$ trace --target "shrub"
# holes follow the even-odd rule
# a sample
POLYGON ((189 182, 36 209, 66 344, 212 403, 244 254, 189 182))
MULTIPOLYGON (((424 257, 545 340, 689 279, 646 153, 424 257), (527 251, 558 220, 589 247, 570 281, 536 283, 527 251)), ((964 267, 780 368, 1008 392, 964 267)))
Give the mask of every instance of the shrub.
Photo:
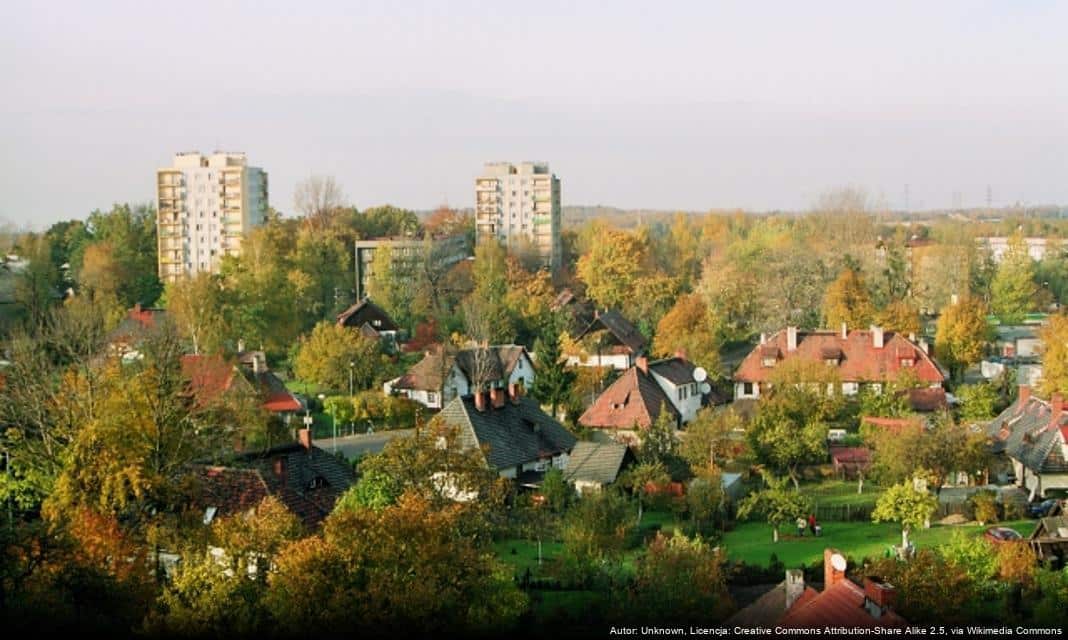
POLYGON ((974 519, 982 523, 994 523, 998 521, 998 506, 996 492, 985 490, 977 493, 970 497, 968 501, 974 514, 974 519))

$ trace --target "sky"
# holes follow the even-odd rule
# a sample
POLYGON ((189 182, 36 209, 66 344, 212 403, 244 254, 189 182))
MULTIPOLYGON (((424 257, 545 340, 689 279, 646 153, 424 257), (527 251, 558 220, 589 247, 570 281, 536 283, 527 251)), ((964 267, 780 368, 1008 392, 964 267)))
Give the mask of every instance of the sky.
POLYGON ((827 191, 853 185, 890 208, 910 209, 985 205, 989 185, 994 205, 1068 203, 1068 2, 1038 0, 885 2, 556 1, 336 1, 94 2, 5 0, 0 6, 0 221, 38 228, 120 202, 152 201, 155 168, 168 165, 177 150, 238 150, 269 173, 271 206, 291 214, 295 184, 311 175, 333 175, 357 208, 387 203, 414 209, 473 206, 475 178, 486 161, 546 160, 561 180, 563 204, 690 210, 737 208, 760 210, 809 208, 827 191))

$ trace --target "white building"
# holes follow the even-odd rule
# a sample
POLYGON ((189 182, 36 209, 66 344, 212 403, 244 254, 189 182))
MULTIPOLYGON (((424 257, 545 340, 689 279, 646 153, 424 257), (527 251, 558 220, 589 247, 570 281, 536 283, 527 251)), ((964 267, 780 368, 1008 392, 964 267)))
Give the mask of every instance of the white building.
POLYGON ((482 175, 476 179, 476 220, 477 240, 481 242, 491 238, 504 243, 513 251, 521 251, 527 248, 536 251, 545 266, 555 272, 559 268, 562 256, 560 243, 561 217, 560 180, 550 171, 547 163, 524 162, 517 165, 505 162, 486 163, 482 175))
POLYGON ((248 166, 245 153, 216 152, 207 156, 195 151, 175 154, 172 166, 158 169, 156 173, 158 224, 159 272, 161 280, 168 282, 200 272, 217 273, 224 255, 239 255, 243 236, 254 227, 263 223, 268 207, 267 175, 262 169, 248 166))

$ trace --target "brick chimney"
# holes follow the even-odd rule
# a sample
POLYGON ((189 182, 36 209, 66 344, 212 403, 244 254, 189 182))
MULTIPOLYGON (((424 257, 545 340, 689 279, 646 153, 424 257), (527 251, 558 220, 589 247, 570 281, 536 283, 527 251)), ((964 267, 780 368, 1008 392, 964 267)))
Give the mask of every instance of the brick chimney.
POLYGON ((848 326, 846 322, 841 322, 841 333, 840 335, 841 339, 846 340, 848 337, 848 326))
POLYGON ((873 347, 877 349, 882 349, 885 345, 885 337, 883 328, 871 324, 870 329, 872 335, 873 347))
POLYGON ((836 549, 826 548, 824 552, 824 591, 836 584, 846 579, 844 555, 836 549), (840 558, 841 567, 835 567, 833 559, 836 557, 840 558))
POLYGON ((798 341, 798 328, 794 326, 787 326, 787 351, 794 351, 797 349, 798 341))
POLYGON ((476 390, 473 394, 475 407, 477 411, 481 412, 485 411, 485 397, 484 392, 480 390, 476 390))
POLYGON ((1057 393, 1052 396, 1050 401, 1051 415, 1049 426, 1048 429, 1055 429, 1059 427, 1065 406, 1063 394, 1057 393))
POLYGON ((766 344, 767 340, 767 336, 766 333, 761 333, 760 336, 760 343, 761 345, 766 344))
POLYGON ((245 342, 243 339, 239 339, 237 345, 237 349, 238 353, 243 353, 245 350, 245 342))
POLYGON ((311 431, 309 428, 303 428, 298 431, 298 439, 300 443, 306 450, 310 450, 312 446, 312 442, 311 431))
POLYGON ((256 374, 260 373, 262 366, 260 360, 260 354, 254 353, 252 357, 253 372, 256 374))
POLYGON ((513 404, 519 404, 520 398, 522 394, 522 386, 516 383, 509 383, 508 388, 508 395, 510 399, 513 404))
POLYGON ((675 350, 674 356, 679 359, 686 360, 687 354, 685 349, 680 348, 675 350))
POLYGON ((930 354, 930 348, 929 343, 924 339, 919 340, 919 345, 923 352, 928 355, 930 354))
POLYGON ((492 387, 490 390, 490 396, 492 407, 498 409, 503 407, 505 403, 505 390, 499 387, 492 387))
POLYGON ((648 359, 646 355, 641 355, 636 358, 635 363, 638 368, 644 373, 648 374, 648 359))
POLYGON ((804 573, 800 570, 787 570, 785 582, 785 610, 789 610, 798 599, 803 595, 805 588, 804 573))
POLYGON ((896 589, 891 585, 875 578, 867 577, 864 580, 864 592, 865 596, 864 605, 866 611, 874 618, 879 619, 892 608, 896 601, 896 589))
POLYGON ((138 302, 134 304, 133 310, 134 314, 139 314, 142 310, 141 304, 142 303, 138 302))

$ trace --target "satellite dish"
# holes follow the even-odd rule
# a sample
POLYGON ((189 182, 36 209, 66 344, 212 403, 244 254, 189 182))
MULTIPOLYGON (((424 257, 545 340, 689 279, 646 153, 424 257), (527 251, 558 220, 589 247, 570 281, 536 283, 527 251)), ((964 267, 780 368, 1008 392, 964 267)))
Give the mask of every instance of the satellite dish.
POLYGON ((839 553, 836 553, 831 556, 831 564, 834 569, 841 572, 845 572, 847 567, 847 563, 845 558, 839 553))
POLYGON ((702 394, 706 394, 710 393, 711 389, 711 385, 706 382, 700 385, 699 389, 702 394))
POLYGON ((707 378, 707 371, 701 367, 696 367, 693 372, 693 379, 697 382, 704 382, 707 378))

